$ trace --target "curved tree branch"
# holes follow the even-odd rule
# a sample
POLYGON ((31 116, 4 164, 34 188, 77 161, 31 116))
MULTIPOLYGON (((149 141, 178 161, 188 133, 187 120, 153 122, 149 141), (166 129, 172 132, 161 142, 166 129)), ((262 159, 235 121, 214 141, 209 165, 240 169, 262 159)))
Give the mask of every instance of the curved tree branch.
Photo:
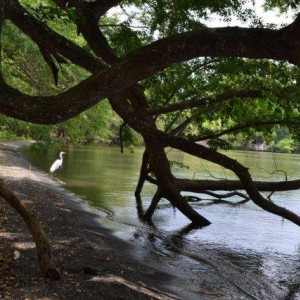
MULTIPOLYGON (((227 28, 204 29, 197 31, 186 32, 157 41, 133 52, 121 60, 113 64, 109 70, 105 70, 92 76, 77 86, 57 96, 49 97, 32 97, 26 96, 10 88, 2 81, 0 87, 2 92, 0 99, 0 112, 16 118, 37 123, 51 124, 60 122, 75 116, 98 102, 105 97, 118 92, 162 70, 171 64, 191 59, 196 57, 209 55, 222 57, 239 56, 257 58, 284 59, 298 64, 300 60, 299 47, 300 36, 290 36, 289 44, 287 45, 285 40, 288 33, 284 31, 272 29, 227 27, 227 28), (12 103, 21 109, 16 110, 12 107, 12 103), (294 57, 296 52, 298 56, 294 57)), ((3 2, 11 20, 30 35, 33 40, 46 46, 53 47, 53 32, 45 26, 37 22, 33 23, 33 18, 25 12, 21 11, 22 7, 14 0, 3 2), (40 25, 34 28, 34 24, 40 25)), ((61 40, 55 47, 55 52, 61 46, 60 54, 75 62, 74 53, 79 49, 71 50, 68 40, 61 40)), ((85 52, 81 52, 82 58, 88 58, 89 63, 96 61, 89 56, 85 52)))
POLYGON ((106 63, 110 64, 116 61, 118 58, 114 51, 111 48, 102 32, 100 30, 98 23, 98 18, 93 17, 94 12, 89 8, 84 5, 76 4, 76 11, 77 17, 76 21, 77 27, 79 32, 81 32, 91 48, 97 56, 101 57, 106 63))
POLYGON ((77 65, 80 66, 93 73, 100 69, 103 69, 104 65, 99 59, 91 55, 85 50, 71 41, 60 35, 38 20, 25 9, 15 0, 11 0, 5 8, 5 15, 10 21, 27 35, 38 45, 40 49, 44 49, 48 52, 61 55, 77 65))
POLYGON ((123 152, 123 147, 124 149, 123 140, 123 133, 124 127, 127 125, 125 124, 127 123, 123 122, 119 129, 120 146, 120 150, 122 154, 123 152))
POLYGON ((160 189, 158 188, 153 198, 149 207, 145 213, 143 217, 143 220, 148 221, 148 222, 152 220, 151 219, 156 208, 159 202, 163 195, 160 189))
POLYGON ((92 11, 93 11, 94 16, 97 20, 107 12, 107 11, 116 6, 122 2, 122 0, 97 0, 89 4, 87 8, 88 8, 92 11))
POLYGON ((137 186, 136 185, 135 195, 136 197, 140 197, 141 192, 143 188, 144 183, 147 179, 149 172, 150 171, 148 167, 149 163, 149 152, 146 148, 143 154, 142 161, 142 162, 140 170, 140 174, 137 186))

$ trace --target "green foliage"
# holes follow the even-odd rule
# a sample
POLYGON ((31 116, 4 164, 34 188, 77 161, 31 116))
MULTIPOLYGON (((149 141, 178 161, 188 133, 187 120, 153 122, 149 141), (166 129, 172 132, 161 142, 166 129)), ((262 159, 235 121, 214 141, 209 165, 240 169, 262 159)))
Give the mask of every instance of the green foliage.
MULTIPOLYGON (((4 75, 8 83, 23 92, 33 95, 44 95, 55 94, 67 88, 76 84, 85 79, 88 73, 74 65, 69 64, 61 66, 58 86, 54 85, 50 71, 46 65, 36 45, 16 28, 11 23, 7 22, 3 29, 3 61, 2 63, 4 75)), ((16 137, 24 137, 54 145, 57 143, 69 142, 76 143, 89 143, 110 142, 117 131, 118 124, 122 121, 115 115, 107 102, 103 102, 73 119, 55 126, 49 126, 33 124, 12 119, 1 115, 0 117, 1 135, 2 139, 10 139, 16 137)))
POLYGON ((123 56, 129 52, 130 52, 140 47, 144 44, 143 38, 144 38, 142 33, 138 31, 136 31, 128 27, 127 27, 125 23, 123 23, 114 30, 110 36, 110 41, 113 46, 117 49, 117 53, 119 56, 123 56))
POLYGON ((226 150, 232 150, 233 148, 232 144, 229 142, 225 140, 217 138, 213 138, 208 141, 208 144, 210 148, 215 150, 219 149, 226 150))
POLYGON ((120 121, 113 112, 110 107, 107 101, 102 102, 91 109, 81 114, 76 118, 70 120, 59 125, 59 128, 70 141, 75 144, 77 143, 92 144, 103 142, 109 143, 115 134, 112 130, 111 124, 116 123, 117 125, 120 121))
POLYGON ((204 22, 213 14, 217 14, 222 18, 229 20, 234 16, 244 20, 254 15, 253 14, 250 9, 243 6, 247 1, 241 0, 234 0, 204 1, 192 0, 188 1, 184 0, 171 1, 163 0, 136 1, 129 0, 125 1, 122 1, 122 6, 131 17, 138 19, 139 22, 144 24, 149 29, 149 33, 152 34, 157 33, 161 37, 178 32, 181 32, 187 30, 194 30, 205 27, 204 22), (137 7, 138 12, 137 14, 135 9, 134 12, 130 14, 133 6, 137 7), (127 11, 126 8, 130 8, 127 11))
POLYGON ((120 133, 122 136, 122 141, 123 145, 129 148, 133 145, 140 145, 142 142, 141 137, 133 130, 128 126, 126 124, 124 127, 123 125, 120 133))
POLYGON ((298 0, 267 0, 265 4, 265 8, 267 9, 274 8, 279 8, 281 12, 285 12, 289 10, 290 9, 299 9, 300 5, 300 1, 298 0))
POLYGON ((66 24, 70 23, 70 22, 75 20, 75 13, 73 8, 67 8, 66 10, 62 10, 53 3, 54 2, 48 1, 31 1, 25 0, 27 1, 21 1, 22 4, 39 20, 46 23, 49 21, 62 21, 66 24))
MULTIPOLYGON (((146 93, 150 106, 154 107, 197 99, 210 99, 195 108, 161 115, 155 120, 160 129, 170 132, 189 119, 189 123, 180 134, 194 141, 208 139, 208 145, 215 149, 230 149, 234 146, 243 144, 257 136, 261 136, 277 150, 279 146, 291 150, 296 149, 296 142, 300 140, 299 122, 300 70, 286 63, 267 60, 233 59, 215 59, 207 57, 173 65, 162 72, 143 81, 146 93), (255 90, 263 92, 259 98, 245 98, 231 97, 221 103, 217 101, 218 97, 233 90, 255 90), (288 136, 279 139, 279 128, 285 128, 290 132, 288 136)), ((248 1, 240 0, 199 1, 195 0, 188 1, 182 0, 171 1, 163 0, 126 0, 121 2, 121 7, 127 18, 121 21, 115 16, 101 18, 99 26, 108 39, 110 44, 120 57, 136 49, 151 42, 155 39, 188 30, 196 30, 204 27, 213 15, 227 21, 232 18, 258 25, 259 21, 254 15, 254 7, 249 8, 248 1)), ((23 92, 33 95, 53 95, 80 82, 89 76, 89 73, 71 64, 59 65, 59 77, 58 86, 54 85, 50 71, 43 59, 37 46, 8 21, 3 29, 3 72, 8 83, 23 92)), ((66 141, 76 143, 119 142, 119 128, 122 122, 114 113, 107 102, 103 102, 73 119, 55 126, 41 126, 0 117, 1 135, 24 136, 50 143, 66 141)), ((89 50, 85 41, 77 31, 75 24, 75 11, 72 7, 62 10, 49 0, 22 0, 21 3, 42 22, 82 47, 89 50)), ((296 11, 300 1, 266 0, 264 8, 269 9, 278 8, 283 12, 290 10, 296 11)), ((141 138, 130 128, 125 126, 121 132, 124 145, 140 144, 141 138)))
POLYGON ((0 132, 0 141, 15 140, 17 138, 12 132, 5 129, 6 128, 2 129, 1 127, 0 132))
POLYGON ((297 140, 293 138, 293 135, 292 135, 287 127, 279 127, 273 134, 273 138, 270 142, 269 148, 273 151, 290 153, 295 151, 299 151, 299 142, 297 142, 297 140))
POLYGON ((159 120, 165 124, 165 128, 176 128, 185 118, 190 118, 191 122, 184 132, 185 136, 194 140, 210 139, 208 145, 214 149, 218 148, 226 150, 231 149, 236 143, 241 144, 241 138, 247 142, 258 132, 263 135, 265 140, 271 141, 273 133, 278 127, 277 122, 289 129, 293 135, 293 139, 299 139, 299 99, 300 90, 298 85, 300 73, 299 69, 285 63, 275 63, 271 61, 263 60, 235 59, 197 59, 184 64, 174 65, 163 72, 148 79, 145 83, 152 106, 188 101, 194 99, 209 99, 197 108, 161 116, 159 120), (250 90, 261 91, 262 95, 258 98, 247 98, 229 97, 227 101, 217 102, 218 96, 227 93, 233 90, 250 90), (218 134, 223 132, 227 134, 221 135, 222 139, 218 138, 218 134))
POLYGON ((274 151, 278 151, 283 152, 290 153, 295 150, 294 145, 294 140, 290 138, 284 138, 274 145, 274 151))

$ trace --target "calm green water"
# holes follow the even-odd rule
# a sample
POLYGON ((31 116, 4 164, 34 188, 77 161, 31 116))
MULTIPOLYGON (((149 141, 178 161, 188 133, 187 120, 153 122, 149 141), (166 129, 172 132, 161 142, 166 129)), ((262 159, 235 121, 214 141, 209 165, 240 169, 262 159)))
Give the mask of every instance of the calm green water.
MULTIPOLYGON (((138 245, 143 249, 136 254, 143 259, 159 264, 163 270, 162 262, 173 268, 178 272, 178 263, 183 276, 194 274, 199 278, 199 272, 207 274, 208 269, 200 265, 194 266, 197 255, 208 258, 217 264, 227 262, 231 269, 233 264, 236 271, 244 275, 245 269, 256 277, 261 276, 267 281, 266 285, 275 280, 279 289, 297 276, 300 265, 300 228, 292 223, 270 214, 262 210, 251 203, 238 207, 224 205, 200 206, 193 206, 203 215, 211 221, 212 225, 200 230, 194 230, 183 235, 179 234, 189 224, 189 220, 169 206, 167 202, 162 202, 162 208, 156 211, 153 220, 156 226, 155 230, 140 222, 137 215, 134 192, 138 176, 143 149, 136 149, 134 153, 126 152, 122 155, 118 148, 109 147, 79 146, 63 149, 68 153, 64 158, 63 167, 52 176, 65 183, 65 187, 77 194, 105 212, 104 225, 114 229, 117 235, 138 245), (175 255, 166 240, 171 238, 182 251, 192 255, 175 255)), ((285 175, 279 171, 271 173, 276 170, 283 170, 287 172, 289 179, 295 179, 300 173, 300 155, 276 154, 253 152, 234 151, 227 154, 249 167, 255 180, 285 180, 285 175)), ((172 150, 167 153, 171 160, 176 160, 189 166, 189 169, 175 169, 175 174, 180 177, 212 179, 212 175, 221 179, 231 179, 235 177, 232 173, 217 166, 181 153, 172 150)), ((57 157, 57 152, 42 152, 32 149, 24 149, 24 153, 34 165, 47 172, 51 164, 57 157)), ((300 215, 300 190, 287 192, 276 193, 272 198, 276 203, 287 207, 300 215)), ((149 206, 155 188, 148 184, 143 192, 143 203, 145 209, 149 206)), ((267 299, 268 289, 264 286, 265 292, 263 298, 267 299)))

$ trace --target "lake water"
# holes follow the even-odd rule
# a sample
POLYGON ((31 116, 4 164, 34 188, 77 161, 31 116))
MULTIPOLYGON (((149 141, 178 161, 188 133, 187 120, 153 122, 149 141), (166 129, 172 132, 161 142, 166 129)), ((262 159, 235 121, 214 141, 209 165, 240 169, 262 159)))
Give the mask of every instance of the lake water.
MULTIPOLYGON (((300 266, 300 228, 288 221, 264 211, 250 202, 240 206, 220 205, 201 206, 197 203, 192 206, 210 221, 211 225, 199 230, 188 231, 186 227, 190 224, 189 220, 163 200, 153 217, 154 229, 144 224, 138 218, 134 193, 137 181, 143 149, 138 148, 132 153, 126 151, 123 155, 118 148, 98 146, 69 146, 65 151, 63 167, 52 176, 64 183, 65 188, 69 189, 99 209, 104 225, 115 230, 116 235, 137 245, 137 257, 161 270, 178 273, 178 281, 174 285, 174 291, 182 293, 186 299, 226 299, 229 294, 231 299, 298 299, 297 291, 300 285, 298 278, 300 266)), ((226 153, 249 167, 254 179, 271 181, 286 180, 283 171, 287 172, 289 180, 296 179, 300 169, 300 155, 278 154, 255 152, 233 151, 226 153)), ((186 165, 190 168, 174 168, 176 176, 184 178, 211 179, 213 175, 217 179, 235 179, 232 173, 217 166, 170 149, 168 155, 170 159, 186 165)), ((44 152, 27 148, 23 153, 34 165, 47 172, 51 164, 57 157, 57 152, 52 151, 44 152)), ((272 197, 273 201, 300 214, 300 190, 276 193, 272 197)), ((147 183, 142 195, 143 205, 145 210, 150 203, 156 188, 147 183)))

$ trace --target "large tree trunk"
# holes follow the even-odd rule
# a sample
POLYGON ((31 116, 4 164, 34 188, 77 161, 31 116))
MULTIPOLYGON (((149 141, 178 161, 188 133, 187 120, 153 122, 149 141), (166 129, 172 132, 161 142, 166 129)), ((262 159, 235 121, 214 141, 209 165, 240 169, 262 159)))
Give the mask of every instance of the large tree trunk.
POLYGON ((171 172, 168 160, 165 153, 162 143, 157 143, 155 135, 152 134, 152 128, 157 130, 153 120, 150 119, 146 120, 147 124, 150 128, 144 126, 140 126, 141 124, 139 118, 130 112, 126 103, 127 95, 118 94, 108 98, 112 107, 125 121, 129 125, 143 136, 147 150, 149 153, 149 160, 151 168, 153 171, 158 182, 158 186, 165 198, 196 225, 199 226, 206 226, 210 224, 210 222, 191 207, 185 199, 181 195, 175 179, 171 172))
POLYGON ((9 190, 2 180, 0 180, 0 196, 4 198, 21 216, 25 222, 35 242, 38 256, 39 265, 43 276, 52 280, 60 280, 60 275, 52 259, 50 245, 46 237, 43 229, 40 223, 34 215, 18 198, 14 193, 9 190))
POLYGON ((150 160, 151 166, 158 181, 159 189, 163 193, 164 197, 170 201, 172 205, 173 205, 196 225, 201 226, 206 226, 210 224, 208 220, 202 216, 189 205, 181 195, 175 179, 170 170, 169 163, 164 150, 161 145, 150 139, 144 136, 147 148, 150 150, 150 160))

